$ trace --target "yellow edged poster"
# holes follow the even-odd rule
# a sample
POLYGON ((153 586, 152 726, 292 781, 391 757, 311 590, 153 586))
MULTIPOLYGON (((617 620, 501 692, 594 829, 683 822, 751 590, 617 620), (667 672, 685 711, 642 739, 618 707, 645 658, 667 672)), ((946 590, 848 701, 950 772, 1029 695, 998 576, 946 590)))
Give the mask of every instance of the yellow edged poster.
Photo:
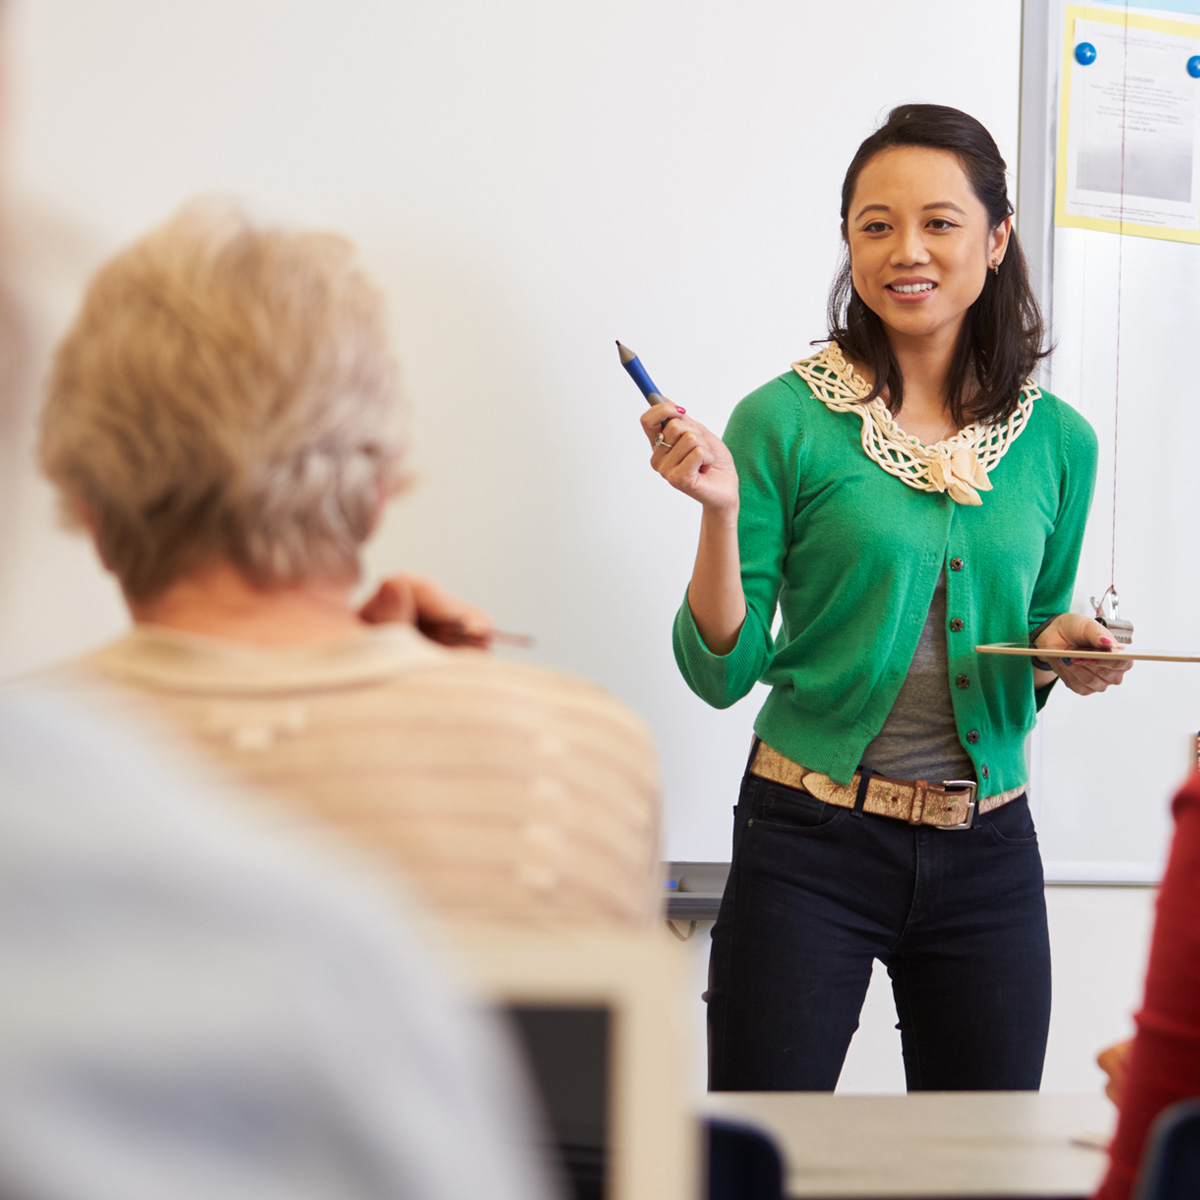
POLYGON ((1067 7, 1057 162, 1055 224, 1183 242, 1200 243, 1200 24, 1072 6, 1067 7))

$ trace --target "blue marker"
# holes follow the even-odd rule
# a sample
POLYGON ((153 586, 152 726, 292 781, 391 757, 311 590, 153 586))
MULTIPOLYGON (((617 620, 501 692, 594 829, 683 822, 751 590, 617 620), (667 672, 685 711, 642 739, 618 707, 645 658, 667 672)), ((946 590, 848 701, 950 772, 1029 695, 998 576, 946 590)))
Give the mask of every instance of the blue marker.
POLYGON ((1096 47, 1091 43, 1085 41, 1080 43, 1075 47, 1074 56, 1077 62, 1083 66, 1088 66, 1095 62, 1097 55, 1096 47))
POLYGON ((650 406, 663 402, 665 398, 659 391, 640 362, 638 356, 617 340, 617 345, 621 363, 641 391, 650 406))
POLYGON ((1187 62, 1187 70, 1190 76, 1194 78, 1200 78, 1200 54, 1189 58, 1187 62))

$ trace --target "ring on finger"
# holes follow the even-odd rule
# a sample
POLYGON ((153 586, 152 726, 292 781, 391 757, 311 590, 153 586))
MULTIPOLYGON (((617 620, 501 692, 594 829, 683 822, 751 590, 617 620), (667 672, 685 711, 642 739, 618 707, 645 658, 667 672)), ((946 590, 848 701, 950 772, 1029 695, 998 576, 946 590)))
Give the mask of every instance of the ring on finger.
POLYGON ((665 440, 661 432, 660 431, 654 444, 655 447, 673 448, 674 444, 666 441, 665 440))

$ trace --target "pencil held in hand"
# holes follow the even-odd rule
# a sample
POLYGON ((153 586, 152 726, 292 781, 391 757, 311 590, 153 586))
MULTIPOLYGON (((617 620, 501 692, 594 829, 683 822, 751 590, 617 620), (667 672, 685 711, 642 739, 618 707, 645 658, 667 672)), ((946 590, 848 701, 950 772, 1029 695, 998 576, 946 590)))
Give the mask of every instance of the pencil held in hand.
POLYGON ((621 363, 640 390, 650 406, 663 402, 664 398, 651 379, 636 354, 617 340, 616 343, 621 363))
POLYGON ((520 647, 531 647, 536 640, 531 636, 492 629, 485 633, 472 632, 460 621, 419 617, 416 623, 418 629, 423 635, 440 644, 452 647, 466 646, 483 649, 494 643, 520 647))
POLYGON ((414 625, 426 637, 447 646, 469 646, 486 649, 494 642, 518 646, 532 646, 534 638, 495 630, 486 612, 457 598, 432 581, 416 575, 396 574, 382 582, 376 592, 359 610, 360 619, 369 624, 405 623, 414 625))

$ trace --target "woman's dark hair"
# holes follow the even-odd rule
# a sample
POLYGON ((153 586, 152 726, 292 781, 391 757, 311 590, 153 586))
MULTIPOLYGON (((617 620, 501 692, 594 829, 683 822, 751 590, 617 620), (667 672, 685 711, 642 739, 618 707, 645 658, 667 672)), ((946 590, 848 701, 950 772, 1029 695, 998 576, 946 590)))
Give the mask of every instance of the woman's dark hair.
MULTIPOLYGON (((999 275, 988 270, 982 293, 966 315, 948 373, 946 398, 952 415, 960 425, 972 420, 991 424, 1006 418, 1015 410, 1020 391, 1037 362, 1048 354, 1043 319, 1029 283, 1027 264, 1014 231, 1010 236, 999 275)), ((907 104, 892 109, 885 124, 861 143, 845 175, 841 204, 842 234, 846 238, 849 209, 861 170, 878 152, 895 147, 928 147, 947 151, 956 156, 975 194, 987 212, 990 230, 995 228, 1014 212, 1007 196, 1006 165, 991 135, 976 119, 956 109, 941 105, 907 104)), ((903 378, 880 318, 864 303, 853 287, 848 249, 831 289, 828 313, 830 339, 837 341, 847 356, 873 370, 874 386, 868 401, 887 388, 889 406, 895 414, 903 405, 903 378)))

